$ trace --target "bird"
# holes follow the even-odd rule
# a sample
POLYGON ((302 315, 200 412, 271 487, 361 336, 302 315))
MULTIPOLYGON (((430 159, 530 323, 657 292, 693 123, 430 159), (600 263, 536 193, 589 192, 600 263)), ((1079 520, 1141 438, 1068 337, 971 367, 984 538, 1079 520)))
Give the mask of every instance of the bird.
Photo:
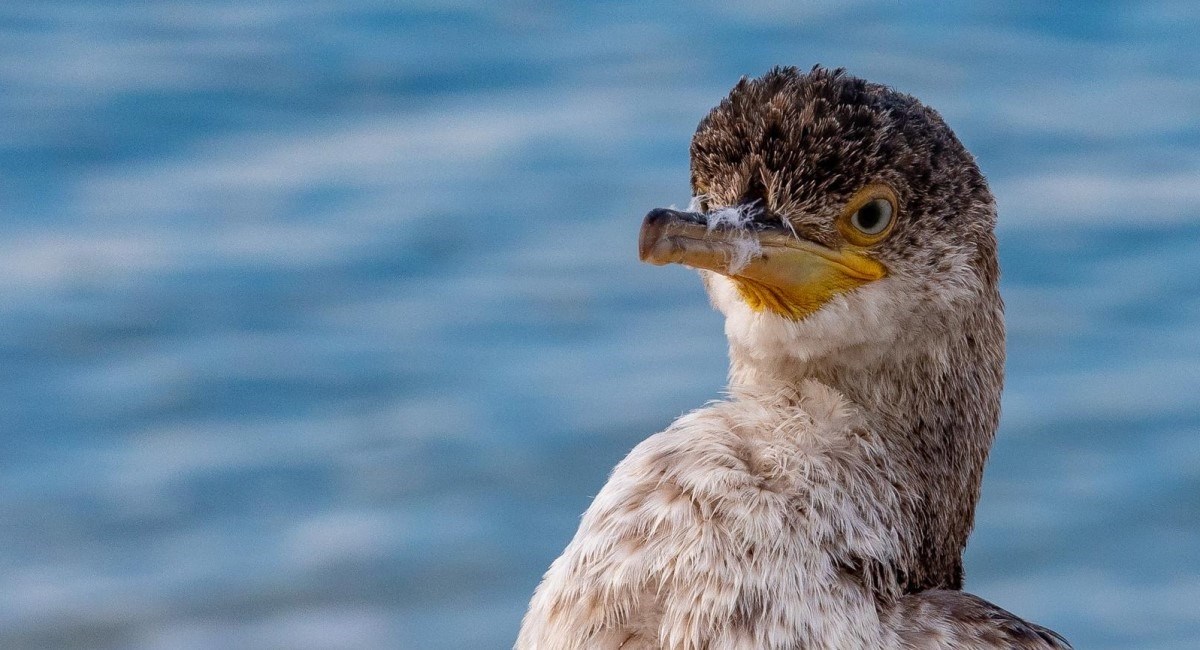
POLYGON ((642 649, 1070 648, 1065 638, 963 590, 963 551, 973 526, 982 473, 998 425, 1005 356, 1004 308, 999 289, 995 200, 976 161, 937 112, 910 95, 819 65, 807 71, 780 66, 755 79, 744 77, 699 123, 690 145, 692 204, 687 210, 655 209, 646 214, 638 237, 639 257, 654 265, 681 264, 697 270, 714 307, 724 316, 730 366, 727 393, 639 443, 617 466, 582 517, 577 533, 537 586, 514 646, 519 650, 642 649))

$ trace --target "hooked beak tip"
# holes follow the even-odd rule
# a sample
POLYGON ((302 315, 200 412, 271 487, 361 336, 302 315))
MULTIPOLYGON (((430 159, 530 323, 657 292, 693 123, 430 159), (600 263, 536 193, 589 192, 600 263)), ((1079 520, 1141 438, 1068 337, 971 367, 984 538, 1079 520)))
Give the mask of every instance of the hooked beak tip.
POLYGON ((638 249, 640 261, 658 265, 665 265, 672 261, 668 254, 671 247, 668 238, 670 230, 677 230, 681 227, 696 226, 707 227, 707 219, 703 214, 663 208, 652 209, 645 217, 639 235, 638 249))

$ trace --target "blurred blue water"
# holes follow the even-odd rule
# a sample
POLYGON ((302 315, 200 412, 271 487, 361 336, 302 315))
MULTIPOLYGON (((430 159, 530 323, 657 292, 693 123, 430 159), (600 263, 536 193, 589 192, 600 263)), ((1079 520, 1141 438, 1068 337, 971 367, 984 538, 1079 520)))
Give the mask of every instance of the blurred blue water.
POLYGON ((657 2, 503 3, 260 0, 195 4, 59 1, 0 4, 0 527, 0 646, 42 648, 492 648, 510 645, 529 594, 613 464, 637 441, 720 391, 725 373, 722 328, 690 271, 637 265, 633 248, 640 216, 650 207, 687 202, 687 143, 697 121, 738 78, 780 64, 827 63, 915 94, 939 109, 980 160, 998 196, 1010 339, 1005 413, 968 554, 968 588, 1068 636, 1081 648, 1194 648, 1200 640, 1200 221, 1200 42, 1193 33, 1200 11, 1192 2, 830 3, 702 3, 679 7, 657 2))

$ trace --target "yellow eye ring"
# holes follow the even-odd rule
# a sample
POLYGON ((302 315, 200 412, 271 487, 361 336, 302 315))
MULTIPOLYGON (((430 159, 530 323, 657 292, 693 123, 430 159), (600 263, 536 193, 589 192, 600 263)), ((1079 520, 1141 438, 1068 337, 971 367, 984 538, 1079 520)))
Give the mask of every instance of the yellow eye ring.
POLYGON ((873 183, 862 188, 848 201, 837 221, 837 228, 850 243, 860 246, 869 246, 880 242, 889 235, 899 216, 899 203, 895 192, 889 186, 879 183, 873 183))

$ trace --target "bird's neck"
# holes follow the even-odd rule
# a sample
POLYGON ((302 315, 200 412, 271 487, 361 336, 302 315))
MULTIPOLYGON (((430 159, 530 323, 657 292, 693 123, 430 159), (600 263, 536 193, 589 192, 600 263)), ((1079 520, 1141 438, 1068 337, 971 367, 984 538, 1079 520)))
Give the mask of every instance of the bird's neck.
POLYGON ((905 530, 897 531, 905 538, 913 561, 910 567, 898 567, 906 592, 938 587, 960 588, 962 580, 962 552, 972 527, 983 468, 998 423, 1000 394, 1003 380, 1003 323, 999 309, 971 309, 965 321, 882 351, 842 351, 819 359, 756 361, 731 349, 730 394, 759 394, 814 380, 836 389, 862 410, 868 423, 887 450, 894 484, 908 491, 915 506, 905 530))

